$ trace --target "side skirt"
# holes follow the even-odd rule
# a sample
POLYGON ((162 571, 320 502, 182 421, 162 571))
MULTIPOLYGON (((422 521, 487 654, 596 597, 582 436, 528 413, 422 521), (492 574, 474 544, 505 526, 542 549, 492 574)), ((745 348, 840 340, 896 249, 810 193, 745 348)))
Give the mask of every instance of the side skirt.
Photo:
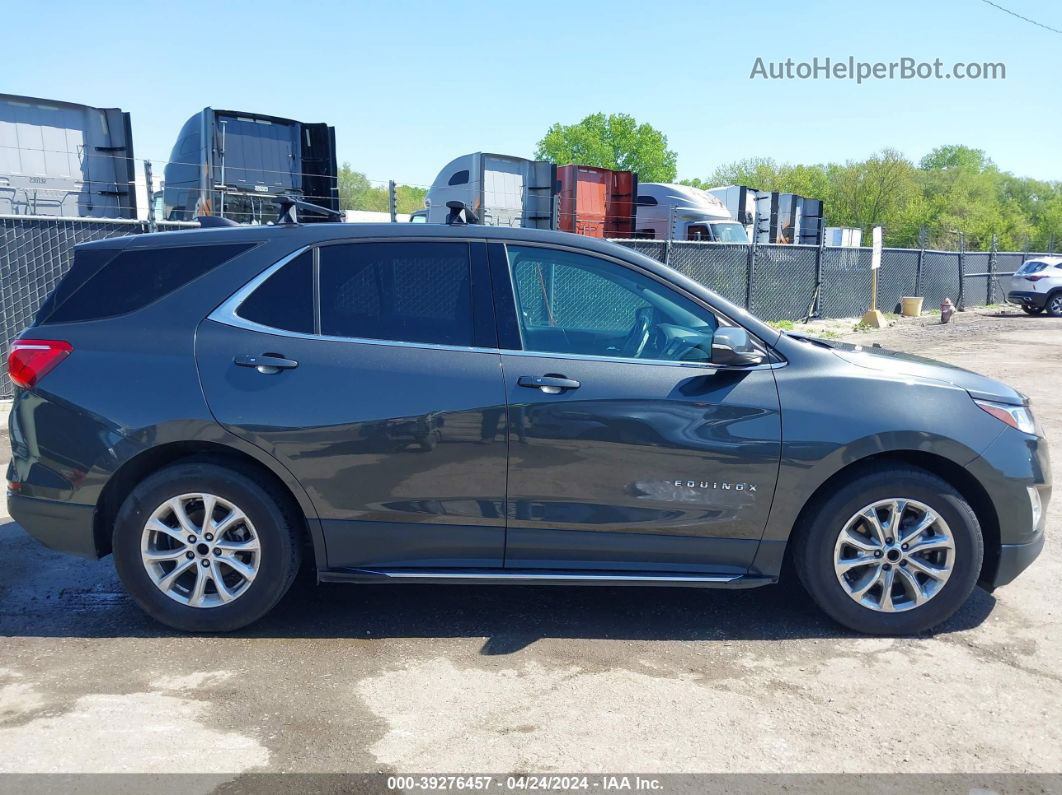
POLYGON ((513 584, 570 585, 705 587, 718 588, 750 588, 777 582, 777 577, 752 576, 727 574, 661 573, 586 571, 455 569, 335 569, 318 571, 319 582, 341 582, 367 584, 417 583, 422 584, 513 584))

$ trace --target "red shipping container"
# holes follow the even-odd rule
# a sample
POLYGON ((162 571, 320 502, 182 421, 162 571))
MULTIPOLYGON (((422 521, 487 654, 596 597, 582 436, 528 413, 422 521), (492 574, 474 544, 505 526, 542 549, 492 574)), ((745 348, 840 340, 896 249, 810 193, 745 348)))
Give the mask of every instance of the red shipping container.
POLYGON ((635 201, 637 189, 637 175, 629 171, 616 171, 595 167, 576 165, 558 166, 557 175, 560 188, 558 195, 559 209, 558 229, 594 237, 632 237, 635 229, 635 201))

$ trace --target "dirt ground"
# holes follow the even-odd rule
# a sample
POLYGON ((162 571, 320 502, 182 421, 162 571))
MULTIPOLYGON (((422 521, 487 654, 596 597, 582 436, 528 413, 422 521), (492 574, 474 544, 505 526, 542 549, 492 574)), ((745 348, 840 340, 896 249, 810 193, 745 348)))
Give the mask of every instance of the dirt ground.
MULTIPOLYGON (((955 618, 932 634, 906 640, 859 637, 832 624, 792 585, 741 591, 662 589, 314 585, 301 580, 273 614, 249 630, 225 637, 180 636, 149 621, 123 594, 110 561, 89 562, 49 553, 0 514, 0 772, 194 772, 217 774, 191 788, 236 787, 255 772, 506 772, 921 773, 1058 773, 1062 771, 1062 613, 1056 587, 1062 579, 1061 498, 1050 506, 1048 546, 1030 571, 993 595, 978 590, 955 618)), ((960 314, 946 327, 928 317, 845 338, 920 353, 993 375, 1027 392, 1050 438, 1062 438, 1062 320, 981 309, 960 314)))

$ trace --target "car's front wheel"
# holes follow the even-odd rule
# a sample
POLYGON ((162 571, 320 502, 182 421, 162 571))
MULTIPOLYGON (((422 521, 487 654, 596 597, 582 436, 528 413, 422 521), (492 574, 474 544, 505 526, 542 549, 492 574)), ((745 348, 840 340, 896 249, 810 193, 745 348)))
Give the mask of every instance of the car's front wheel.
POLYGON ((845 483, 813 510, 796 531, 794 557, 798 573, 809 594, 828 615, 849 628, 870 634, 903 635, 927 630, 952 616, 969 596, 977 581, 983 555, 983 540, 976 514, 964 498, 947 482, 924 470, 903 466, 879 466, 867 470, 845 483))
POLYGON ((270 610, 289 588, 299 567, 300 549, 296 518, 290 508, 273 497, 252 471, 245 472, 213 463, 191 462, 170 466, 148 477, 131 492, 119 511, 114 528, 113 547, 116 569, 125 586, 140 607, 156 620, 183 631, 231 631, 252 623, 270 610))

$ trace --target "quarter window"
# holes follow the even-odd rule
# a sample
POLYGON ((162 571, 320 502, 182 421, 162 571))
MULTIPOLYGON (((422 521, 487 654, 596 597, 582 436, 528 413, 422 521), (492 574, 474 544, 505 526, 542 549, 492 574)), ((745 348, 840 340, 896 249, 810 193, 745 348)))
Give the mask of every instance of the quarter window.
POLYGON ((707 363, 711 357, 711 341, 720 320, 711 312, 650 277, 616 263, 568 251, 539 247, 507 246, 523 346, 528 351, 707 363))
POLYGON ((314 332, 313 287, 313 251, 306 251, 274 273, 253 292, 238 308, 237 315, 247 320, 277 329, 309 334, 314 332))
POLYGON ((472 346, 473 326, 469 256, 467 243, 426 242, 364 243, 324 246, 319 249, 320 314, 321 330, 323 335, 421 343, 472 346))

